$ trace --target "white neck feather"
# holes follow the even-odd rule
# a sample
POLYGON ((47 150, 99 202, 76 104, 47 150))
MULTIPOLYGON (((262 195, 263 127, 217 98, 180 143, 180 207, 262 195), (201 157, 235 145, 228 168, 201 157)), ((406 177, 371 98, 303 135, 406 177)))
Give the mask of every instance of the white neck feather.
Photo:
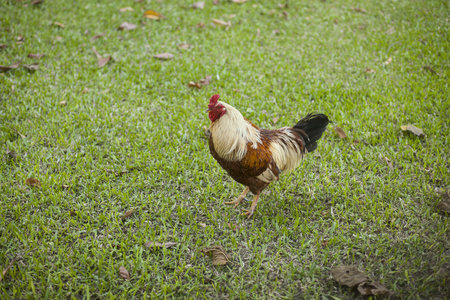
POLYGON ((262 144, 260 134, 258 129, 252 126, 249 122, 245 120, 241 113, 233 107, 223 102, 219 101, 226 109, 225 114, 210 125, 210 129, 213 140, 215 150, 220 157, 229 161, 237 161, 242 159, 245 155, 247 151, 247 144, 252 143, 251 147, 257 150, 258 144, 262 144))

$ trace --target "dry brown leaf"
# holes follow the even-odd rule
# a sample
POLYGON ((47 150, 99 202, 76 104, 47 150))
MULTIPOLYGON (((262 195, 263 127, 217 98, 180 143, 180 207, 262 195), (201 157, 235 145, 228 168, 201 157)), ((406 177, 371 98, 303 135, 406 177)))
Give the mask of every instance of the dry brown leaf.
POLYGON ((98 34, 92 37, 91 40, 92 41, 97 39, 106 35, 106 33, 100 33, 102 34, 98 34))
MULTIPOLYGON (((204 223, 198 223, 201 227, 205 228, 208 226, 204 223)), ((204 127, 206 127, 205 125, 204 127)))
POLYGON ((61 188, 64 190, 65 190, 69 189, 69 185, 63 184, 62 186, 61 184, 61 188))
POLYGON ((204 28, 205 26, 206 25, 202 22, 201 22, 196 25, 196 26, 200 28, 204 28))
POLYGON ((43 3, 45 1, 43 0, 35 0, 30 3, 33 5, 38 5, 43 3))
POLYGON ((149 248, 171 248, 177 245, 179 243, 172 242, 168 242, 162 243, 151 241, 149 241, 144 244, 144 247, 149 248))
POLYGON ((21 65, 25 68, 30 71, 35 71, 39 68, 39 64, 38 63, 34 63, 32 64, 27 64, 21 65))
POLYGON ((11 93, 15 93, 15 85, 12 85, 11 88, 11 93))
POLYGON ((401 126, 401 129, 404 131, 409 132, 417 136, 421 137, 425 137, 425 135, 423 131, 419 128, 413 125, 407 124, 409 125, 405 125, 401 126))
POLYGON ((118 10, 121 12, 133 11, 133 8, 129 7, 125 7, 118 10))
POLYGON ((164 16, 152 10, 148 10, 146 11, 145 11, 143 16, 146 18, 155 20, 159 20, 164 18, 164 16))
POLYGON ((205 3, 206 2, 197 2, 193 4, 192 7, 192 8, 197 9, 204 9, 205 3))
POLYGON ((24 36, 20 35, 18 35, 16 39, 17 39, 17 43, 19 43, 19 44, 23 42, 24 42, 25 39, 24 36))
POLYGON ((383 295, 388 296, 392 294, 390 291, 378 282, 374 282, 368 283, 369 282, 365 282, 360 284, 359 284, 357 289, 363 296, 372 295, 383 295))
POLYGON ((287 20, 288 20, 288 12, 286 11, 281 12, 283 13, 283 17, 287 20))
POLYGON ((137 27, 137 25, 126 22, 123 22, 119 27, 118 29, 123 31, 127 31, 136 29, 137 27))
POLYGON ((20 62, 16 62, 14 63, 9 66, 1 66, 0 64, 0 73, 4 73, 10 70, 18 68, 20 66, 20 62))
POLYGON ((374 73, 375 71, 375 70, 370 68, 366 68, 365 71, 367 73, 374 73))
POLYGON ((421 67, 425 70, 429 71, 434 74, 437 75, 439 74, 431 67, 427 65, 425 66, 421 67))
POLYGON ((443 199, 437 206, 437 208, 443 212, 450 214, 450 191, 446 191, 448 192, 443 193, 443 199))
POLYGON ((336 126, 335 128, 335 132, 338 134, 339 138, 344 139, 348 136, 346 134, 344 131, 341 127, 336 126))
POLYGON ((333 279, 337 281, 339 284, 348 286, 349 287, 354 287, 369 280, 369 278, 363 273, 359 271, 356 267, 352 266, 336 266, 331 269, 331 271, 333 279))
POLYGON ((362 8, 357 8, 359 7, 356 8, 352 7, 352 10, 356 11, 354 12, 367 13, 367 11, 366 10, 362 8))
POLYGON ((232 0, 233 3, 240 4, 244 3, 250 0, 232 0))
POLYGON ((6 49, 8 46, 5 44, 0 44, 0 49, 6 49))
POLYGON ((185 50, 190 48, 192 45, 188 43, 182 43, 177 46, 181 49, 185 49, 185 50))
POLYGON ((98 63, 98 67, 100 67, 100 68, 105 66, 111 59, 113 57, 109 56, 104 58, 99 58, 98 63))
POLYGON ((230 260, 230 258, 223 247, 219 245, 218 245, 216 246, 215 246, 203 249, 201 252, 211 257, 212 259, 213 265, 223 265, 227 264, 230 260))
POLYGON ((384 157, 384 159, 391 170, 392 172, 394 169, 393 165, 390 159, 386 157, 384 157))
POLYGON ((385 65, 387 65, 391 63, 393 59, 394 58, 390 57, 385 61, 385 65))
POLYGON ((8 268, 5 268, 2 272, 0 276, 0 282, 2 281, 6 274, 9 269, 11 268, 13 264, 16 260, 17 259, 13 259, 7 267, 8 268))
POLYGON ((136 212, 136 208, 132 208, 134 209, 131 209, 125 212, 121 217, 122 221, 123 220, 129 217, 136 212))
POLYGON ((154 59, 155 58, 162 60, 168 60, 172 59, 174 55, 170 53, 162 53, 160 54, 154 55, 154 59))
POLYGON ((220 20, 216 19, 212 19, 212 22, 218 26, 226 27, 230 27, 231 26, 231 22, 227 22, 220 20))
POLYGON ((55 22, 52 24, 61 28, 65 28, 65 25, 59 22, 55 22))
POLYGON ((74 210, 70 210, 69 213, 70 216, 72 216, 76 215, 76 211, 74 210))
POLYGON ((120 266, 119 271, 120 278, 121 276, 122 278, 127 280, 130 279, 130 275, 128 271, 122 266, 120 266))
POLYGON ((207 75, 205 78, 200 80, 199 83, 204 86, 209 85, 212 78, 212 76, 211 75, 207 75))
POLYGON ((29 53, 27 57, 37 59, 43 58, 42 57, 46 55, 44 54, 37 54, 29 53))
POLYGON ((199 83, 191 81, 190 83, 189 81, 188 87, 194 87, 198 89, 202 89, 200 88, 202 87, 199 83))
POLYGON ((279 121, 279 117, 274 117, 272 120, 273 124, 275 124, 279 121))
POLYGON ((94 46, 92 49, 92 50, 98 59, 102 58, 100 54, 99 54, 95 48, 94 46))
POLYGON ((88 88, 84 88, 81 92, 82 94, 90 92, 89 91, 89 89, 88 88))
POLYGON ((220 2, 220 0, 214 0, 213 3, 214 5, 218 5, 220 2))
POLYGON ((56 37, 57 42, 58 41, 62 41, 63 38, 61 36, 57 36, 59 37, 56 37))
POLYGON ((59 102, 60 106, 66 106, 67 102, 65 101, 61 101, 59 102))
POLYGON ((40 181, 36 179, 32 178, 28 178, 25 183, 26 183, 26 185, 33 187, 38 187, 38 189, 41 185, 40 181))
POLYGON ((9 150, 8 146, 7 145, 6 154, 7 156, 12 159, 16 159, 19 156, 18 153, 9 150))
POLYGON ((205 126, 203 126, 205 136, 208 138, 212 135, 211 134, 210 129, 205 126))

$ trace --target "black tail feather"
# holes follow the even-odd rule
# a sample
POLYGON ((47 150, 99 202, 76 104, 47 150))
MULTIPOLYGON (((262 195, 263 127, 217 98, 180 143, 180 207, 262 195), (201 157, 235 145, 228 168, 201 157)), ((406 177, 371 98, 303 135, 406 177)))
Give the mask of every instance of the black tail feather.
POLYGON ((313 152, 317 147, 317 142, 321 137, 326 128, 330 121, 326 115, 322 114, 314 114, 310 113, 300 120, 293 128, 302 130, 306 134, 305 141, 305 146, 308 152, 313 152))

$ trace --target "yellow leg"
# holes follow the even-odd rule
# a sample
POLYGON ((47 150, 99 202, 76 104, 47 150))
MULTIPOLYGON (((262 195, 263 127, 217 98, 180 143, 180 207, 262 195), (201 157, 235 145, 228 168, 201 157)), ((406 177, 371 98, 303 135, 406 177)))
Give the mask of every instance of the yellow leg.
POLYGON ((246 187, 239 197, 235 200, 230 202, 225 202, 225 204, 230 205, 234 204, 234 208, 235 208, 242 202, 249 191, 249 187, 246 187))
POLYGON ((259 196, 260 195, 255 195, 253 199, 252 204, 249 210, 245 210, 247 211, 242 215, 245 215, 249 218, 247 219, 251 218, 255 211, 257 204, 259 196))

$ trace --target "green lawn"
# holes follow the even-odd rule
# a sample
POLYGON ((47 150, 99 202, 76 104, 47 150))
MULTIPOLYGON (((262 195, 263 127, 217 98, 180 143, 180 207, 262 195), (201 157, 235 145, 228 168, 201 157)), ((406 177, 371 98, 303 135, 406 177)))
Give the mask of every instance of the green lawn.
POLYGON ((111 299, 172 298, 363 299, 358 293, 333 281, 330 270, 335 265, 353 265, 403 299, 446 299, 450 293, 450 218, 436 208, 442 192, 450 189, 450 101, 449 96, 450 54, 450 9, 448 1, 331 1, 289 1, 289 8, 280 8, 281 1, 250 1, 240 4, 223 0, 217 5, 208 0, 203 10, 190 8, 194 1, 47 1, 33 6, 30 0, 0 0, 0 43, 8 46, 0 51, 0 65, 39 63, 39 69, 33 72, 21 66, 0 75, 0 272, 15 260, 0 284, 1 299, 111 299), (227 175, 210 155, 203 127, 210 124, 205 112, 210 97, 217 93, 256 124, 267 129, 293 125, 308 112, 323 112, 334 121, 320 140, 318 150, 307 156, 301 166, 264 191, 253 219, 249 220, 241 216, 248 202, 235 209, 222 203, 234 199, 244 189, 227 175), (215 245, 222 245, 232 259, 226 266, 216 266, 200 250, 215 245), (424 130, 425 139, 402 132, 399 126, 412 124, 424 130), (174 248, 148 249, 143 245, 149 241, 178 243, 174 248), (211 74, 211 83, 199 89, 188 87, 189 81, 197 81, 211 74), (162 14, 166 19, 156 20, 142 18, 148 8, 162 14), (103 57, 113 57, 104 67, 99 67, 92 47, 103 57), (137 24, 137 28, 126 32, 117 29, 122 22, 137 24), (232 22, 229 28, 214 26, 212 18, 232 22), (173 53, 173 59, 165 61, 152 57, 161 53, 173 53), (349 137, 340 140, 333 127, 342 127, 349 137), (27 178, 40 180, 40 188, 27 185, 27 178), (131 277, 126 281, 118 273, 122 265, 131 277), (27 58, 28 53, 46 54, 40 59, 27 58), (133 215, 122 220, 121 215, 134 208, 133 215), (189 49, 180 49, 180 43, 192 44, 189 49), (118 11, 130 5, 133 11, 118 11), (19 154, 15 160, 7 150, 19 154), (233 231, 227 223, 240 226, 233 231), (392 161, 392 171, 385 159, 392 161))

